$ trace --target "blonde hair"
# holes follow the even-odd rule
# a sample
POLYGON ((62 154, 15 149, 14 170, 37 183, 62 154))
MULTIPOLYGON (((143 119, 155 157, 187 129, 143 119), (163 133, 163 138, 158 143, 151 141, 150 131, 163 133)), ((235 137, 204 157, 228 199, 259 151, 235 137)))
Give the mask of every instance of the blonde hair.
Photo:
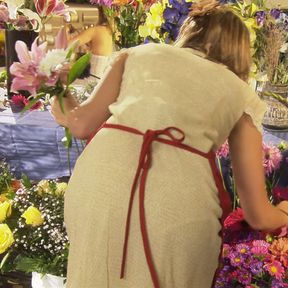
POLYGON ((251 63, 250 41, 249 32, 242 20, 224 5, 219 5, 219 2, 214 0, 205 0, 198 3, 192 4, 192 8, 188 17, 182 26, 175 44, 176 46, 193 48, 205 53, 208 59, 225 65, 239 77, 245 81, 248 79, 251 63))

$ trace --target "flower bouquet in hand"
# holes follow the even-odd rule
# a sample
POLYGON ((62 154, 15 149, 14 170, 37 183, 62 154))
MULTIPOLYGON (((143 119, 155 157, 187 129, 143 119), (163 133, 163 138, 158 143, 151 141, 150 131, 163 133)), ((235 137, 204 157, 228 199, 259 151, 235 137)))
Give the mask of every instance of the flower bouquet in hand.
MULTIPOLYGON (((69 91, 69 87, 81 74, 88 64, 91 56, 90 53, 85 54, 76 61, 74 59, 73 54, 76 44, 72 44, 72 47, 68 47, 67 37, 65 29, 63 27, 56 36, 55 45, 54 49, 47 51, 47 42, 39 44, 37 42, 38 38, 32 43, 31 51, 29 51, 26 44, 20 40, 16 42, 15 48, 20 62, 14 62, 10 68, 10 73, 14 76, 10 90, 16 93, 22 90, 26 90, 31 94, 30 99, 31 99, 30 104, 32 106, 40 99, 44 97, 49 97, 56 96, 58 97, 61 104, 64 97, 69 91)), ((30 109, 29 104, 27 108, 25 109, 30 109)))

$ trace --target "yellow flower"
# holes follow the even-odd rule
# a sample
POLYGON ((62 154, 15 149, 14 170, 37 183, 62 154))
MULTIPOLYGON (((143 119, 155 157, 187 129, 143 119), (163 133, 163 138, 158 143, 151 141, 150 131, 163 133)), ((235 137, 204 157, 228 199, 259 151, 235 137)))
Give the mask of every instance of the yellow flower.
POLYGON ((31 206, 20 216, 22 217, 26 220, 27 221, 25 221, 27 225, 32 225, 33 227, 40 226, 44 221, 44 219, 40 211, 36 208, 32 206, 31 206))
POLYGON ((56 192, 55 190, 56 195, 64 195, 65 191, 67 187, 67 183, 63 182, 59 183, 57 183, 56 188, 56 192))
POLYGON ((1 194, 0 195, 0 203, 2 202, 6 202, 4 201, 8 200, 7 195, 7 193, 3 193, 1 194))
POLYGON ((50 185, 48 180, 42 180, 38 183, 37 187, 37 191, 39 195, 42 195, 44 193, 49 193, 50 189, 50 185))
POLYGON ((4 253, 12 244, 14 241, 13 235, 8 225, 6 224, 0 224, 0 254, 4 253))
POLYGON ((6 218, 10 216, 12 211, 11 203, 10 201, 6 201, 2 203, 0 203, 0 222, 4 222, 6 218))

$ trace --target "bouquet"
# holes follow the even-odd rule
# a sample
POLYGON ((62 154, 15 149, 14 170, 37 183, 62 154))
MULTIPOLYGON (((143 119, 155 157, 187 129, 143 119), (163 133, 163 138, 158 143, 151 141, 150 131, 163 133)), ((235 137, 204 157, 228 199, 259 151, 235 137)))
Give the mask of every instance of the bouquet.
POLYGON ((38 0, 32 1, 26 0, 3 0, 0 5, 0 29, 17 30, 33 30, 38 32, 42 29, 42 25, 45 20, 50 17, 54 15, 64 16, 67 21, 71 20, 70 19, 70 12, 73 12, 73 10, 68 8, 65 4, 63 0, 38 0))
POLYGON ((242 210, 238 208, 226 218, 224 225, 224 242, 218 277, 215 283, 215 288, 225 287, 266 288, 277 288, 288 287, 288 232, 287 228, 280 229, 274 233, 268 234, 258 231, 252 230, 244 220, 242 210))
POLYGON ((76 44, 72 44, 72 46, 68 48, 66 31, 63 27, 56 36, 55 45, 55 49, 46 51, 47 42, 40 44, 37 43, 37 38, 32 44, 31 51, 29 51, 26 44, 20 40, 16 42, 15 48, 20 62, 14 62, 10 68, 10 72, 14 77, 12 81, 11 90, 16 93, 22 90, 28 91, 31 95, 29 105, 25 106, 26 111, 41 99, 46 97, 47 98, 57 95, 58 98, 63 111, 63 98, 68 92, 71 84, 81 75, 85 68, 89 63, 91 57, 90 53, 85 54, 75 61, 73 57, 73 52, 75 48, 76 44), (63 78, 67 79, 67 81, 63 82, 63 78))
POLYGON ((63 222, 64 220, 63 212, 64 208, 64 192, 67 184, 54 181, 43 180, 38 183, 33 185, 25 176, 22 181, 14 180, 6 165, 2 164, 0 178, 0 235, 0 255, 2 259, 0 266, 0 270, 3 272, 15 271, 32 272, 32 271, 44 274, 51 274, 59 276, 66 276, 68 249, 69 243, 63 222))
POLYGON ((288 84, 288 76, 287 72, 288 64, 288 13, 277 8, 270 9, 266 7, 264 0, 252 0, 250 4, 245 3, 245 1, 230 1, 226 1, 231 7, 242 19, 248 28, 250 33, 252 53, 255 66, 254 69, 256 80, 261 82, 268 81, 273 84, 288 84))
POLYGON ((112 31, 115 45, 119 49, 124 48, 128 48, 134 46, 139 45, 143 40, 139 34, 138 29, 139 26, 144 23, 145 13, 149 8, 153 1, 149 0, 90 0, 91 3, 101 6, 112 31))

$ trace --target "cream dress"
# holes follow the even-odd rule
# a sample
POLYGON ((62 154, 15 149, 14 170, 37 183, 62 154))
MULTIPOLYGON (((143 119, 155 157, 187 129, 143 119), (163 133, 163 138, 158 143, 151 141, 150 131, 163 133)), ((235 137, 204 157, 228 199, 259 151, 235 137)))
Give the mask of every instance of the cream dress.
MULTIPOLYGON (((120 94, 118 100, 110 106, 111 116, 107 122, 120 124, 136 128, 142 131, 149 129, 162 129, 172 125, 181 129, 186 133, 185 143, 204 152, 217 149, 227 138, 235 124, 245 111, 251 116, 256 126, 260 126, 265 106, 248 86, 225 67, 207 60, 194 50, 156 44, 149 44, 127 50, 129 54, 126 62, 120 94)), ((68 288, 152 288, 153 286, 144 254, 139 222, 138 198, 136 194, 133 206, 125 276, 124 280, 120 278, 120 272, 127 211, 131 187, 137 166, 143 137, 118 130, 104 128, 98 132, 79 158, 70 181, 65 200, 65 219, 71 244, 68 266, 68 288)), ((153 158, 147 181, 145 199, 147 226, 152 253, 161 288, 210 288, 217 263, 221 241, 219 236, 221 209, 210 167, 207 160, 189 152, 157 142, 153 144, 152 156, 153 158)))

